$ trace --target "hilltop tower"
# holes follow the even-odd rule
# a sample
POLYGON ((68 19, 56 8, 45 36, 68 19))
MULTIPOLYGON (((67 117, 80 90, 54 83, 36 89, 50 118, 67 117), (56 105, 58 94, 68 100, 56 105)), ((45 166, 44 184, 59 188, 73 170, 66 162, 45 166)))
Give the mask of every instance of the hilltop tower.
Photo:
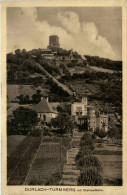
POLYGON ((52 49, 53 48, 59 48, 60 46, 59 41, 59 37, 56 35, 52 35, 50 36, 49 37, 49 44, 48 48, 52 49))

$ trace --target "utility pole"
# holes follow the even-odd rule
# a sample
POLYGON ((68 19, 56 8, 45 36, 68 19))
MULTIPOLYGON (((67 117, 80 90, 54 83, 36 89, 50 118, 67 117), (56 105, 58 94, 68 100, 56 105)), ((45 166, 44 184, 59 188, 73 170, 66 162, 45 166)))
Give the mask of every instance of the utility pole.
POLYGON ((62 137, 60 137, 60 178, 62 178, 62 137))

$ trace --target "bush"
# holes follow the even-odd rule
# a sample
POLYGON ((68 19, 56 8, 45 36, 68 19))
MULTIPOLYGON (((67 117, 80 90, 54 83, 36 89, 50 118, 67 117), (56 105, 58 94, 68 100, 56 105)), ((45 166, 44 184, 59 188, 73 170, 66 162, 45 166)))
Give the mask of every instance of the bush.
POLYGON ((96 132, 95 130, 95 135, 96 135, 100 138, 102 139, 107 136, 107 133, 103 130, 97 130, 96 132))
POLYGON ((80 148, 85 148, 83 147, 89 146, 89 147, 92 151, 94 148, 95 139, 94 138, 90 132, 85 132, 82 138, 81 139, 80 144, 80 148))
POLYGON ((78 127, 79 131, 84 132, 88 131, 87 128, 88 130, 88 125, 86 120, 82 125, 78 125, 78 127))
POLYGON ((89 144, 90 143, 92 142, 93 143, 94 138, 92 134, 93 133, 91 133, 87 131, 88 132, 85 132, 81 139, 82 140, 86 142, 87 144, 88 146, 89 144))
POLYGON ((103 185, 103 181, 101 180, 103 180, 101 175, 100 175, 95 167, 89 167, 91 168, 84 169, 80 176, 79 175, 78 182, 78 186, 101 186, 103 185))
POLYGON ((40 129, 36 129, 36 130, 30 132, 31 135, 36 137, 39 136, 40 136, 42 131, 40 129))
POLYGON ((78 160, 80 161, 77 161, 77 165, 80 170, 81 170, 85 167, 96 167, 97 170, 100 171, 102 170, 101 164, 97 157, 95 156, 90 156, 86 155, 88 156, 83 156, 83 157, 78 160))
POLYGON ((75 158, 75 161, 78 161, 86 155, 92 155, 93 154, 92 150, 88 147, 85 147, 79 151, 75 158))

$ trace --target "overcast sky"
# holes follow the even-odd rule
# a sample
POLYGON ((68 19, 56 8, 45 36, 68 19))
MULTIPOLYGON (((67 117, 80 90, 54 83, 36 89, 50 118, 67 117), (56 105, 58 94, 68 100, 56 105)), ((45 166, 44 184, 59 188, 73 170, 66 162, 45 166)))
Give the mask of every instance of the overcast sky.
POLYGON ((7 51, 11 52, 18 48, 23 49, 29 50, 35 48, 46 48, 49 43, 49 35, 55 34, 59 36, 60 41, 60 45, 62 48, 69 49, 73 48, 73 50, 83 55, 94 55, 98 56, 117 60, 121 60, 122 40, 122 17, 121 8, 117 8, 115 7, 111 8, 93 7, 72 7, 60 8, 62 7, 54 8, 46 8, 42 7, 36 8, 33 7, 29 8, 7 8, 7 51))

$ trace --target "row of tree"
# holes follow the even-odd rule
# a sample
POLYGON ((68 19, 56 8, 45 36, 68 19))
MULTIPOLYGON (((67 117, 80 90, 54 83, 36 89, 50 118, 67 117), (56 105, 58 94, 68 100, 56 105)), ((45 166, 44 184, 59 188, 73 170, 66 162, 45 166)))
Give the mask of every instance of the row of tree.
POLYGON ((89 79, 90 82, 94 81, 95 79, 96 81, 101 79, 105 80, 106 79, 111 80, 113 78, 122 78, 122 74, 120 73, 115 73, 111 74, 103 72, 91 71, 93 72, 87 71, 85 71, 85 72, 81 74, 82 73, 75 73, 71 76, 67 76, 67 75, 62 77, 63 80, 65 81, 69 81, 76 80, 81 79, 79 80, 86 79, 84 80, 89 79))
POLYGON ((17 96, 18 101, 19 99, 19 104, 26 104, 35 103, 36 104, 40 102, 41 101, 41 97, 43 96, 41 92, 41 90, 36 90, 36 93, 32 95, 32 101, 29 96, 30 95, 25 95, 25 96, 21 94, 20 96, 17 96))
POLYGON ((102 67, 100 68, 110 69, 116 71, 122 71, 122 61, 114 61, 109 59, 103 58, 101 58, 97 56, 93 56, 85 55, 85 57, 87 60, 89 64, 89 65, 93 66, 102 67))
POLYGON ((102 169, 101 163, 98 159, 97 157, 92 155, 93 153, 95 141, 95 136, 91 133, 86 131, 81 139, 80 144, 80 149, 75 159, 78 169, 80 169, 80 175, 78 179, 78 183, 76 183, 80 186, 102 186, 103 184, 103 179, 100 173, 101 173, 102 169))

